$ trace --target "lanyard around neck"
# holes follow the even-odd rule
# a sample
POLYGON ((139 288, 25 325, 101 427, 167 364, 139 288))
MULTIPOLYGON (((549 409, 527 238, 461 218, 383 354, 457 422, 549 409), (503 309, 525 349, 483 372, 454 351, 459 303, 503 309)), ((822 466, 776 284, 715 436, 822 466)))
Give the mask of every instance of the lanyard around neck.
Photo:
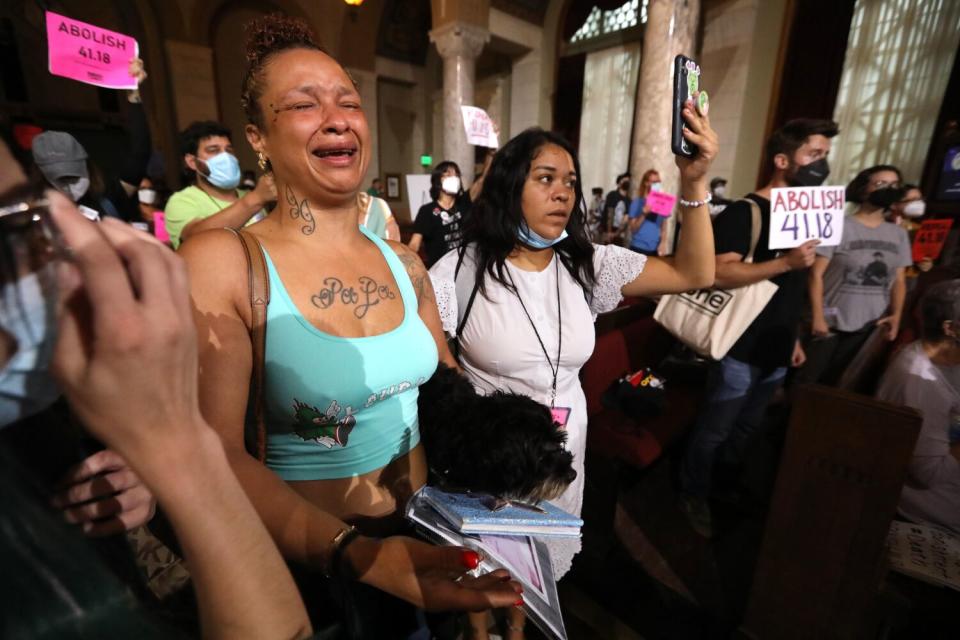
POLYGON ((537 338, 539 344, 551 370, 552 376, 552 383, 550 405, 554 409, 557 390, 557 384, 562 346, 562 309, 560 299, 560 292, 559 257, 555 255, 554 258, 556 269, 557 310, 558 326, 558 343, 556 361, 555 365, 551 359, 537 328, 525 306, 511 274, 507 271, 515 294, 537 338))

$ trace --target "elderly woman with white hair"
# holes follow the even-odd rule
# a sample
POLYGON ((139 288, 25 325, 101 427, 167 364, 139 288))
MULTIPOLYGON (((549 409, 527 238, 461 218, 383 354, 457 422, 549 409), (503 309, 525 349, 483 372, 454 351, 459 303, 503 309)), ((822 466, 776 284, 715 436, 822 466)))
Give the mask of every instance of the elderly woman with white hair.
POLYGON ((928 290, 921 301, 922 321, 922 338, 905 347, 893 360, 882 380, 877 395, 882 400, 915 408, 923 414, 922 426, 900 499, 899 513, 908 520, 936 525, 960 533, 960 278, 936 284, 928 290))

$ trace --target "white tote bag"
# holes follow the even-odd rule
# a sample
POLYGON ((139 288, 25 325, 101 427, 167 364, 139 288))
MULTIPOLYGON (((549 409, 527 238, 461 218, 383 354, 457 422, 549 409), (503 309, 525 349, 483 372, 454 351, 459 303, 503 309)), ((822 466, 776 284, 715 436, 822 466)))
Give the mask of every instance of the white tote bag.
MULTIPOLYGON (((723 358, 729 350, 763 310, 778 289, 777 285, 766 279, 756 283, 729 290, 717 288, 702 289, 679 294, 666 295, 661 298, 653 318, 686 345, 701 355, 718 360, 723 358)), ((762 225, 759 205, 747 198, 751 207, 752 217, 750 250, 744 261, 752 264, 762 225)))

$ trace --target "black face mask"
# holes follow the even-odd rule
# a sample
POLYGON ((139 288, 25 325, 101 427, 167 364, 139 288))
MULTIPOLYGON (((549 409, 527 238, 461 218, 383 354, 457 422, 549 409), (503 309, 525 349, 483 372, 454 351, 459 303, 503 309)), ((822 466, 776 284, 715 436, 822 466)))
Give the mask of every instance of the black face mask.
POLYGON ((799 187, 808 187, 819 186, 823 184, 830 172, 830 168, 826 159, 822 158, 806 165, 797 167, 792 175, 787 175, 786 180, 790 186, 799 187))
POLYGON ((630 187, 630 182, 628 181, 622 181, 619 185, 620 190, 625 191, 629 191, 630 187))
POLYGON ((875 190, 867 195, 867 202, 875 206, 885 210, 890 208, 893 204, 900 201, 905 194, 905 190, 899 187, 885 187, 875 190))

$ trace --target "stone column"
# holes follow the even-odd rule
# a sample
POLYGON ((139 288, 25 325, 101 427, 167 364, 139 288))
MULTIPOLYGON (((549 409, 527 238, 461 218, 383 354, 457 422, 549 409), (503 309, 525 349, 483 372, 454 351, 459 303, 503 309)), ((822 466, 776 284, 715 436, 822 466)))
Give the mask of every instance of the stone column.
MULTIPOLYGON (((672 90, 672 70, 674 57, 680 53, 696 59, 696 53, 693 49, 700 12, 700 0, 650 0, 647 9, 648 18, 645 29, 637 96, 637 104, 632 144, 630 169, 635 185, 646 169, 653 168, 659 170, 664 191, 677 194, 679 189, 679 175, 671 148, 672 90)), ((675 221, 672 215, 663 227, 671 248, 675 221)))
POLYGON ((458 164, 463 175, 464 189, 472 183, 474 170, 474 147, 467 143, 460 106, 474 106, 475 60, 491 37, 489 31, 477 26, 461 22, 450 22, 432 30, 429 34, 430 40, 435 44, 443 62, 443 160, 452 160, 458 164))

